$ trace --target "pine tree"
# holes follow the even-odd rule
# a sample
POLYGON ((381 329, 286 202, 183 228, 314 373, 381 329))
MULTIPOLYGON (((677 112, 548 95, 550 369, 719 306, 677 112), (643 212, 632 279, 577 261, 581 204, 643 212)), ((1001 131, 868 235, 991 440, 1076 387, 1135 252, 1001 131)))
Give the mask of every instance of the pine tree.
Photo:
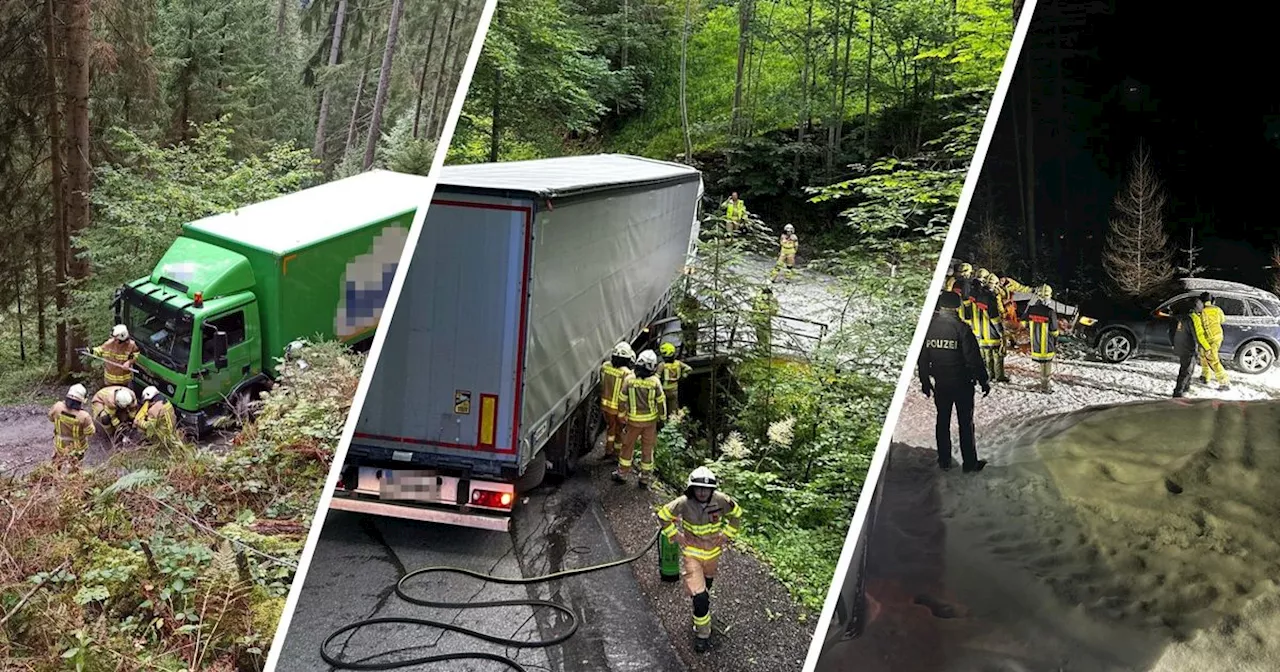
POLYGON ((1163 285, 1173 278, 1175 272, 1168 237, 1161 216, 1167 198, 1153 166, 1149 150, 1141 144, 1133 155, 1131 170, 1124 188, 1115 198, 1116 214, 1111 220, 1104 253, 1104 268, 1119 293, 1132 297, 1143 296, 1163 285))

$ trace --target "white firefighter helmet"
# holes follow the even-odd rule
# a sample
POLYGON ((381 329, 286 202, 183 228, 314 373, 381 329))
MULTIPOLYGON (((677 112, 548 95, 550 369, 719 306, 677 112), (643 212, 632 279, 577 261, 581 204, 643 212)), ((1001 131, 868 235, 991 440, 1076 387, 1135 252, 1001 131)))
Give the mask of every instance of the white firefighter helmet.
POLYGON ((690 473, 685 487, 703 487, 715 490, 718 486, 718 478, 707 466, 699 466, 690 473))
POLYGON ((784 228, 784 232, 788 234, 793 234, 795 230, 793 225, 791 224, 787 224, 784 228))
POLYGON ((123 324, 116 324, 111 331, 112 337, 120 341, 126 341, 129 337, 129 332, 127 326, 123 324))
POLYGON ((620 357, 634 361, 636 356, 630 345, 626 342, 619 342, 613 350, 613 356, 620 357))
POLYGON ((1043 284, 1038 288, 1036 293, 1039 297, 1043 299, 1048 300, 1052 297, 1052 289, 1048 284, 1043 284))
POLYGON ((115 392, 115 401, 117 408, 125 408, 132 407, 135 402, 135 397, 133 392, 127 388, 123 388, 115 392))
POLYGON ((650 370, 655 370, 658 365, 658 359, 655 353, 651 350, 645 350, 639 354, 636 360, 638 366, 646 368, 650 370))
POLYGON ((147 386, 142 393, 141 397, 144 402, 148 402, 155 398, 159 394, 159 390, 154 386, 147 386))
POLYGON ((978 268, 975 274, 976 278, 981 281, 985 281, 992 275, 987 269, 983 268, 978 268))
POLYGON ((75 384, 69 387, 66 397, 69 399, 80 402, 84 402, 86 398, 87 392, 85 386, 81 384, 75 384))
POLYGON ((966 262, 959 263, 957 270, 958 274, 964 277, 968 277, 972 275, 973 269, 972 265, 966 262))

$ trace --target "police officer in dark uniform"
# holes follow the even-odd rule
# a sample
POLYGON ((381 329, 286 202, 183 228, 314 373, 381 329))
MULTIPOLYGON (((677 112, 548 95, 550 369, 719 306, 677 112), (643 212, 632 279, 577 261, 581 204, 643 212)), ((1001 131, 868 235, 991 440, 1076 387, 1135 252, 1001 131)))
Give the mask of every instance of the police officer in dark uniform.
POLYGON ((1195 362, 1197 358, 1197 341, 1194 323, 1191 315, 1193 311, 1201 309, 1204 305, 1199 299, 1195 299, 1193 308, 1180 311, 1170 321, 1170 339, 1180 364, 1176 385, 1172 397, 1177 398, 1184 397, 1190 386, 1195 368, 1195 362))
POLYGON ((961 306, 961 298, 957 293, 945 292, 938 299, 937 310, 930 324, 918 362, 918 373, 925 397, 933 396, 938 412, 936 423, 936 435, 939 467, 950 470, 952 457, 950 428, 953 407, 957 415, 960 435, 960 445, 964 473, 981 471, 987 461, 977 459, 974 434, 975 382, 982 388, 984 398, 990 391, 988 372, 971 327, 960 319, 958 312, 961 306))

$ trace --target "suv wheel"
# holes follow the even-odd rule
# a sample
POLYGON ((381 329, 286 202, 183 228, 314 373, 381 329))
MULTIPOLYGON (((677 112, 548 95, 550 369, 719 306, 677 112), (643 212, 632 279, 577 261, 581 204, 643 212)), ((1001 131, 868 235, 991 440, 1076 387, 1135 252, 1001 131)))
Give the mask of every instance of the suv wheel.
POLYGON ((1118 329, 1114 329, 1104 333, 1099 340, 1098 351, 1102 359, 1109 363, 1120 363, 1130 358, 1134 353, 1136 343, 1133 337, 1126 332, 1118 329))
POLYGON ((1276 354, 1270 345, 1262 341, 1252 341, 1244 345, 1236 354, 1235 361, 1236 365, 1241 371, 1251 374, 1260 374, 1269 370, 1275 362, 1276 354))

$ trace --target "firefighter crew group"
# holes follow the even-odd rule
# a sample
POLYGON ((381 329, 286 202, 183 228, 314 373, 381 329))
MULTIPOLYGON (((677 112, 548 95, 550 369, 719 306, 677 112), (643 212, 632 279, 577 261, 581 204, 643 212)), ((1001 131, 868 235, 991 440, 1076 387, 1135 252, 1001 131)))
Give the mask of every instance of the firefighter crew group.
POLYGON ((1001 278, 983 268, 974 269, 971 264, 961 263, 947 277, 943 290, 961 298, 956 311, 960 321, 969 326, 978 344, 979 354, 988 380, 1001 383, 1009 382, 1005 369, 1005 360, 1014 336, 1005 330, 1006 323, 1020 323, 1027 330, 1031 358, 1039 367, 1039 392, 1052 393, 1052 366, 1057 350, 1060 334, 1059 317, 1051 302, 1053 290, 1047 283, 1035 288, 1025 285, 1010 277, 1001 278), (1020 315, 1012 298, 1016 292, 1032 293, 1035 297, 1020 315))
POLYGON ((132 388, 134 365, 139 350, 124 325, 115 325, 110 339, 92 350, 92 354, 104 361, 104 386, 90 398, 84 385, 76 384, 69 388, 64 399, 54 404, 48 411, 48 417, 54 426, 55 466, 78 466, 88 447, 89 438, 96 433, 97 425, 114 440, 131 427, 150 435, 176 429, 176 419, 172 404, 152 385, 142 391, 140 406, 132 388), (84 409, 87 400, 90 410, 84 409))
MULTIPOLYGON (((617 483, 626 483, 635 466, 635 446, 638 440, 641 445, 637 485, 647 489, 652 485, 655 470, 654 455, 659 424, 679 408, 679 383, 693 371, 688 364, 678 359, 675 344, 663 343, 659 348, 661 359, 651 350, 635 353, 628 342, 619 342, 601 367, 600 388, 601 407, 606 420, 605 454, 607 459, 617 458, 617 467, 610 476, 617 483)), ((719 490, 716 475, 706 466, 695 469, 688 478, 684 494, 658 508, 658 516, 663 525, 661 533, 680 548, 683 585, 692 604, 695 651, 702 653, 710 649, 711 624, 710 593, 717 570, 718 560, 726 543, 737 537, 741 529, 742 509, 734 500, 719 490)))
MULTIPOLYGON (((786 282, 794 279, 796 258, 799 247, 799 241, 792 224, 785 224, 783 232, 778 238, 779 252, 777 261, 770 275, 770 282, 776 282, 780 276, 786 282)), ((728 233, 733 234, 746 225, 751 216, 737 192, 733 192, 727 201, 723 205, 725 212, 725 226, 728 233)))

